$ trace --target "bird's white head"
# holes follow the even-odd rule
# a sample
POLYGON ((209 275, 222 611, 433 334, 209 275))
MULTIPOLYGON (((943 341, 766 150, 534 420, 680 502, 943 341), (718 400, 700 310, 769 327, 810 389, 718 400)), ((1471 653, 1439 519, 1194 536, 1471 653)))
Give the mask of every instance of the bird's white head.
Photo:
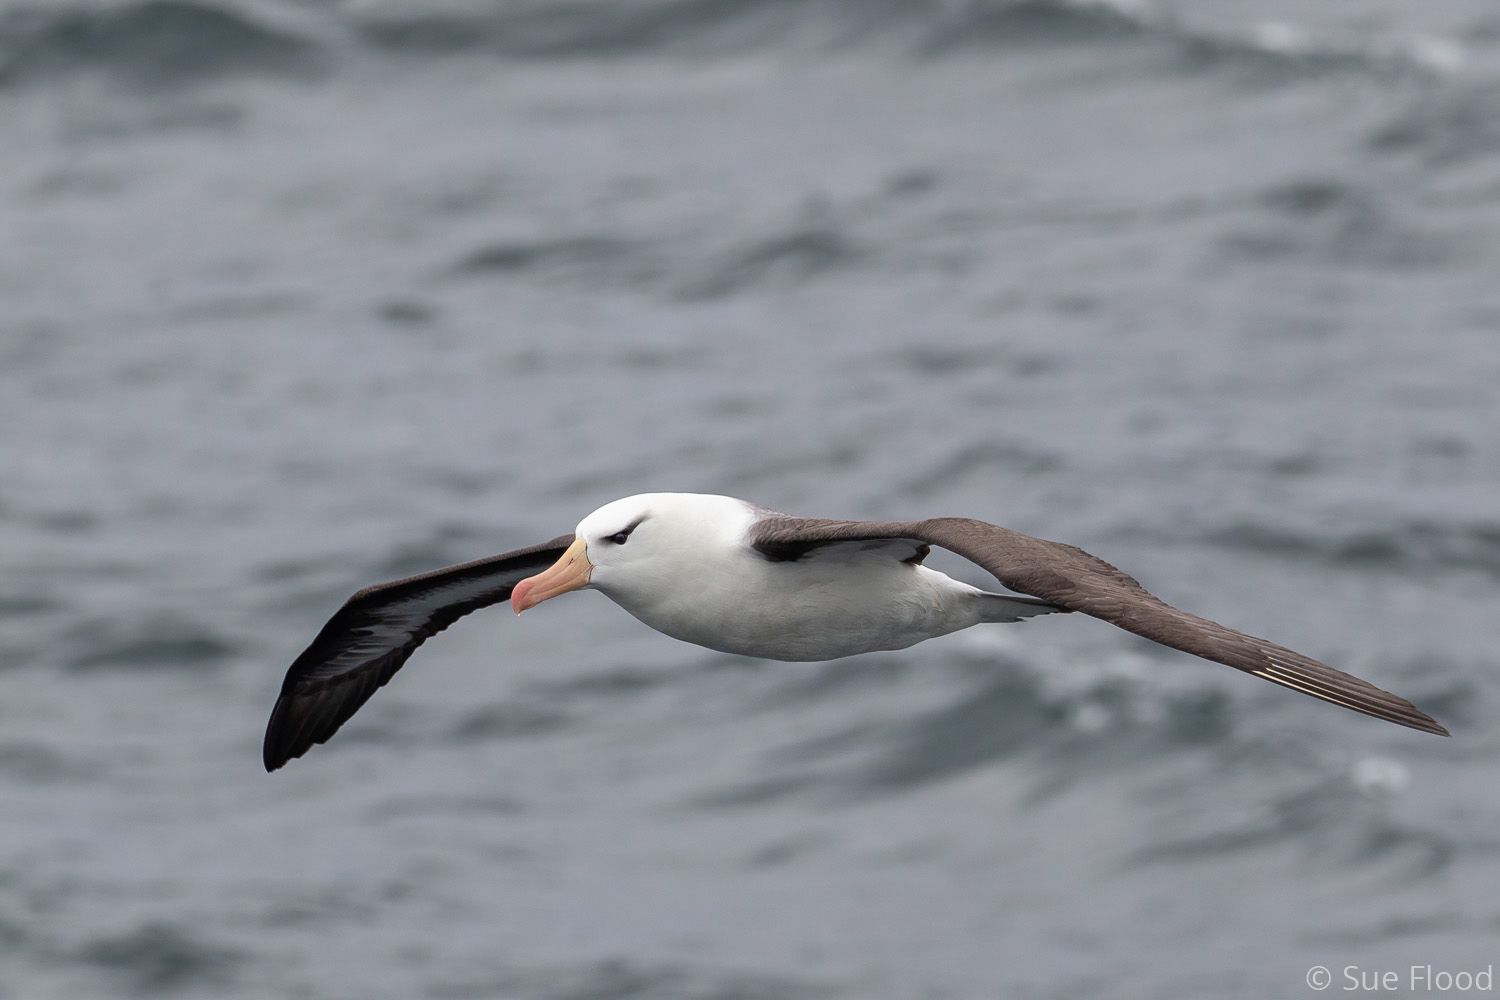
POLYGON ((691 584, 694 568, 712 553, 740 544, 756 513, 748 503, 731 497, 688 493, 652 493, 629 497, 606 504, 583 519, 577 527, 574 542, 552 567, 517 584, 510 600, 517 614, 559 594, 585 587, 596 588, 629 607, 631 595, 663 594, 691 584))

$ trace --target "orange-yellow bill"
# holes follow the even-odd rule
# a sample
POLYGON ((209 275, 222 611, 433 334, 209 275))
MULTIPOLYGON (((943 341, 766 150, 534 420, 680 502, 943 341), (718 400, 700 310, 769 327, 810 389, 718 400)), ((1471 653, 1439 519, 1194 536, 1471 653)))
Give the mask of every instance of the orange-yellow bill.
POLYGON ((576 538, 556 563, 539 574, 525 579, 516 584, 511 594, 511 604, 516 615, 548 599, 587 586, 593 566, 587 558, 586 544, 582 538, 576 538))

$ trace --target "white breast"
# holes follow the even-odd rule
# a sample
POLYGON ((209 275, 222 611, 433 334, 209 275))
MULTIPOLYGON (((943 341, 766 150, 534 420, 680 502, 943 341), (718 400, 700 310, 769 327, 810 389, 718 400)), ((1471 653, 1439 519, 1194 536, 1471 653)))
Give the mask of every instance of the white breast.
POLYGON ((670 636, 721 651, 781 660, 826 660, 874 650, 897 649, 983 621, 981 592, 935 571, 900 561, 885 545, 857 543, 830 547, 802 561, 771 562, 743 546, 686 561, 670 587, 641 591, 600 589, 644 623, 670 636))

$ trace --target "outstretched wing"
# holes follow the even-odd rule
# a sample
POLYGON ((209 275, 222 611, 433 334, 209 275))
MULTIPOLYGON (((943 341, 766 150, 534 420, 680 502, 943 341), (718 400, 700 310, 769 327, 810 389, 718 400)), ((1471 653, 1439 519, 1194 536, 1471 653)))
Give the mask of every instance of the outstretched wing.
POLYGON ((767 517, 752 527, 751 546, 773 562, 799 559, 825 545, 862 539, 901 538, 944 547, 982 566, 1008 588, 1105 621, 1149 639, 1246 672, 1347 708, 1425 732, 1447 736, 1447 730, 1406 700, 1341 671, 1286 648, 1177 609, 1149 593, 1135 579, 1110 564, 1074 546, 1039 539, 973 519, 947 518, 891 523, 803 519, 783 515, 767 517))
POLYGON ((556 562, 575 537, 570 534, 531 547, 366 588, 354 594, 326 624, 306 650, 291 664, 269 721, 263 751, 265 768, 271 772, 315 745, 326 741, 400 668, 422 642, 472 611, 508 599, 516 583, 556 562))

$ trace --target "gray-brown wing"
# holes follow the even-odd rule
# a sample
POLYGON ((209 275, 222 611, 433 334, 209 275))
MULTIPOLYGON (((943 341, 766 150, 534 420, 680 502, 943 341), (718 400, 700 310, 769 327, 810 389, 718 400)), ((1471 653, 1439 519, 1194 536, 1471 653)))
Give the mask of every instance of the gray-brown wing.
POLYGON ((515 584, 555 563, 575 537, 570 534, 531 547, 362 589, 339 609, 289 669, 268 724, 263 750, 266 771, 272 771, 330 737, 400 668, 422 642, 470 612, 509 599, 515 584))
POLYGON ((822 545, 865 538, 906 538, 948 549, 982 566, 1008 588, 1105 621, 1149 639, 1246 672, 1350 709, 1429 733, 1449 735, 1446 729, 1406 700, 1341 671, 1286 648, 1177 609, 1149 593, 1135 579, 1110 564, 1074 546, 1043 540, 973 519, 941 518, 909 522, 857 522, 770 516, 752 528, 751 546, 771 561, 799 560, 822 545))

